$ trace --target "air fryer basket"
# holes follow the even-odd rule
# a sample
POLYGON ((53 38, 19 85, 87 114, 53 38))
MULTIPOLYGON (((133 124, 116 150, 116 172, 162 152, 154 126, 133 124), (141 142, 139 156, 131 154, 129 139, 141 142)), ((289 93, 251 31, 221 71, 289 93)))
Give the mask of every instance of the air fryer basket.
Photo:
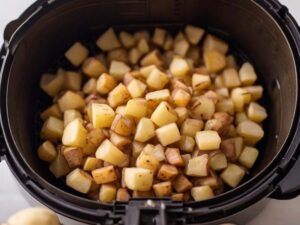
MULTIPOLYGON (((112 214, 125 213, 125 207, 138 213, 140 206, 145 207, 144 200, 128 203, 118 203, 114 205, 102 204, 89 200, 65 186, 64 181, 56 179, 50 174, 46 165, 38 160, 36 150, 39 143, 37 114, 51 101, 39 91, 39 80, 42 73, 50 68, 71 44, 78 40, 88 43, 93 43, 101 32, 111 25, 117 30, 152 29, 157 26, 163 27, 173 32, 183 28, 185 24, 193 24, 201 26, 229 41, 235 49, 234 53, 241 59, 251 60, 258 72, 260 82, 264 84, 269 119, 265 126, 266 138, 260 145, 260 157, 247 181, 238 188, 206 202, 180 203, 173 204, 170 200, 160 200, 164 207, 159 212, 167 207, 171 213, 179 215, 186 213, 186 218, 190 223, 213 220, 227 215, 213 210, 228 205, 228 214, 232 214, 252 204, 259 199, 274 192, 276 185, 294 162, 298 142, 295 137, 298 133, 297 125, 298 85, 297 68, 299 57, 298 51, 299 33, 287 10, 275 1, 204 0, 77 0, 45 1, 41 0, 36 3, 18 19, 8 26, 5 33, 6 48, 2 49, 3 61, 1 84, 1 118, 3 131, 9 150, 6 156, 16 176, 23 185, 38 199, 54 209, 60 209, 62 214, 84 221, 93 222, 108 218, 117 221, 119 217, 112 214), (283 157, 287 160, 279 163, 283 157), (76 212, 81 213, 78 219, 76 212), (277 170, 280 165, 282 170, 277 170)), ((59 60, 57 65, 73 69, 65 60, 59 60)), ((296 191, 299 180, 291 187, 286 185, 286 190, 296 191)), ((129 224, 134 224, 132 215, 126 219, 129 224)), ((91 50, 95 53, 99 50, 89 44, 91 50)))

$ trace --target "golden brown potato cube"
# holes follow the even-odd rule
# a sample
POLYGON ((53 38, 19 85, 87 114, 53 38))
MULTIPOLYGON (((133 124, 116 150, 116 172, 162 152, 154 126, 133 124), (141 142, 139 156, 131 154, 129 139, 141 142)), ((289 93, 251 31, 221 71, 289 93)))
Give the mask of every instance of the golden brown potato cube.
POLYGON ((117 61, 125 63, 128 63, 129 62, 128 58, 128 54, 126 50, 122 48, 120 48, 112 50, 107 53, 107 60, 110 64, 113 61, 117 61))
POLYGON ((43 74, 41 79, 40 82, 40 88, 47 94, 52 97, 53 97, 59 93, 63 88, 64 87, 65 79, 64 73, 59 73, 55 75, 49 74, 43 74))
POLYGON ((166 36, 167 33, 166 30, 165 30, 161 28, 155 28, 154 33, 152 38, 152 42, 157 45, 162 46, 163 46, 166 36))
POLYGON ((230 125, 228 128, 227 134, 225 134, 229 137, 233 137, 237 136, 236 129, 234 125, 230 125))
POLYGON ((184 197, 184 194, 182 193, 173 193, 171 197, 172 201, 183 201, 184 197))
POLYGON ((115 117, 115 113, 113 109, 109 106, 105 104, 92 103, 92 121, 94 128, 101 128, 110 127, 115 117))
POLYGON ((66 110, 64 113, 64 127, 65 127, 71 122, 76 119, 80 119, 82 122, 82 117, 80 112, 79 111, 74 109, 69 109, 71 110, 66 110))
POLYGON ((221 141, 221 139, 219 135, 216 131, 199 131, 196 133, 196 137, 195 137, 198 148, 202 151, 216 150, 219 149, 221 141))
POLYGON ((83 89, 83 93, 87 94, 91 94, 97 92, 97 80, 93 78, 90 78, 84 85, 82 91, 83 89))
POLYGON ((83 147, 86 145, 87 131, 82 124, 83 123, 79 120, 81 119, 75 119, 66 126, 63 132, 62 143, 67 146, 76 147, 83 147))
POLYGON ((92 183, 92 178, 89 174, 78 168, 70 172, 66 177, 66 182, 67 186, 68 186, 81 193, 88 193, 91 187, 92 183))
POLYGON ((58 99, 58 105, 61 111, 63 112, 70 109, 81 109, 85 106, 85 102, 82 96, 76 93, 71 91, 67 91, 62 97, 58 99))
POLYGON ((135 191, 135 189, 132 193, 132 197, 135 198, 150 198, 154 197, 154 195, 152 191, 135 191))
POLYGON ((174 109, 177 114, 177 116, 178 118, 176 123, 180 126, 188 117, 188 111, 186 107, 177 107, 174 109))
POLYGON ((204 45, 203 47, 204 51, 217 51, 223 54, 225 54, 227 53, 229 49, 229 45, 227 43, 220 39, 214 36, 209 34, 210 35, 207 35, 204 41, 204 45))
POLYGON ((81 148, 68 147, 63 150, 63 154, 70 168, 73 168, 78 167, 82 164, 83 160, 83 153, 81 148))
POLYGON ((232 99, 224 99, 220 101, 216 104, 216 111, 219 112, 225 112, 231 115, 235 114, 234 113, 235 108, 234 107, 234 101, 233 103, 232 99))
POLYGON ((107 99, 110 106, 114 108, 127 102, 130 98, 131 97, 130 94, 125 86, 121 83, 113 89, 108 95, 108 97, 107 99))
POLYGON ((160 127, 177 121, 177 115, 175 111, 167 102, 163 101, 164 102, 161 102, 152 114, 151 116, 151 120, 158 126, 160 127))
POLYGON ((248 108, 247 113, 249 119, 255 122, 259 123, 266 119, 267 118, 267 114, 266 109, 257 103, 253 102, 251 102, 248 108))
POLYGON ((41 134, 40 134, 43 139, 53 141, 51 142, 56 142, 62 138, 64 129, 63 126, 63 121, 51 116, 44 122, 44 123, 41 130, 41 134))
POLYGON ((66 160, 62 154, 61 151, 59 151, 54 161, 50 164, 49 169, 53 175, 57 178, 67 175, 70 171, 70 168, 66 160))
POLYGON ((117 166, 122 165, 122 164, 127 158, 125 154, 119 149, 115 146, 107 139, 106 140, 102 142, 102 143, 98 148, 96 152, 96 158, 100 159, 104 161, 112 164, 117 166))
POLYGON ((178 174, 178 169, 174 166, 166 164, 163 164, 160 168, 157 174, 157 179, 165 181, 170 180, 177 176, 178 174))
POLYGON ((149 155, 154 156, 157 160, 161 161, 160 162, 165 160, 165 154, 164 149, 161 144, 155 145, 155 146, 151 144, 147 144, 143 149, 142 153, 141 154, 149 155))
POLYGON ((136 161, 136 167, 139 168, 144 168, 150 170, 154 173, 156 172, 159 166, 159 160, 155 157, 151 155, 144 154, 140 154, 136 161))
POLYGON ((136 41, 133 36, 133 35, 130 34, 130 33, 124 31, 120 32, 119 37, 119 38, 123 46, 128 49, 134 47, 136 43, 136 41))
POLYGON ((117 192, 117 195, 116 200, 119 201, 128 201, 130 199, 130 195, 127 190, 128 189, 123 188, 119 188, 117 192))
POLYGON ((163 49, 167 51, 168 50, 170 50, 173 46, 173 37, 171 35, 167 35, 167 37, 166 37, 163 45, 163 49))
POLYGON ((242 122, 245 121, 249 120, 245 112, 238 112, 240 113, 236 113, 235 116, 235 124, 237 125, 242 122))
POLYGON ((90 129, 87 135, 87 142, 94 145, 94 146, 98 147, 106 137, 106 136, 103 130, 99 128, 92 128, 94 129, 90 129))
POLYGON ((189 26, 188 24, 185 28, 185 33, 187 38, 191 44, 197 45, 200 41, 204 35, 205 31, 204 29, 194 26, 190 25, 189 26))
POLYGON ((210 168, 216 171, 222 170, 226 168, 227 168, 227 159, 224 153, 220 152, 219 152, 215 154, 209 158, 209 164, 210 168))
POLYGON ((159 103, 163 101, 168 101, 170 97, 170 91, 167 89, 162 89, 164 90, 160 90, 147 93, 145 97, 146 99, 146 100, 150 101, 151 100, 159 103))
POLYGON ((225 133, 226 133, 227 129, 227 127, 222 123, 223 122, 217 119, 209 119, 211 120, 207 120, 207 122, 206 122, 204 130, 213 130, 219 133, 219 135, 221 135, 225 133))
POLYGON ((186 168, 186 175, 196 177, 204 177, 208 176, 208 154, 203 154, 205 155, 198 156, 193 158, 188 161, 188 164, 186 168))
POLYGON ((137 79, 133 79, 128 85, 127 88, 132 98, 136 98, 141 97, 143 96, 146 90, 147 86, 141 81, 137 79))
POLYGON ((255 86, 251 86, 245 87, 245 91, 246 89, 251 95, 251 101, 256 101, 262 98, 263 94, 263 87, 261 86, 257 85, 255 86))
POLYGON ((211 85, 211 80, 209 75, 193 74, 192 79, 192 86, 194 90, 196 90, 200 91, 206 89, 208 89, 211 85))
POLYGON ((167 197, 171 195, 172 191, 172 185, 170 181, 166 181, 166 182, 157 183, 153 185, 153 189, 156 196, 157 197, 167 197))
POLYGON ((89 53, 88 49, 79 42, 76 42, 66 51, 65 56, 74 66, 78 66, 87 58, 89 53))
POLYGON ((171 72, 174 77, 182 77, 187 75, 190 71, 190 67, 186 59, 179 57, 174 57, 170 65, 170 68, 169 68, 171 72))
POLYGON ((192 109, 192 113, 194 118, 207 120, 212 118, 212 117, 215 112, 215 106, 214 101, 206 97, 200 96, 197 101, 193 104, 192 109))
POLYGON ((210 73, 214 73, 218 72, 223 69, 226 65, 226 60, 225 55, 217 51, 213 50, 211 51, 205 51, 204 54, 204 59, 205 65, 208 70, 210 73))
POLYGON ((202 129, 204 125, 203 121, 202 120, 194 119, 187 118, 182 124, 181 129, 181 134, 185 136, 195 137, 196 133, 202 129))
POLYGON ((153 183, 153 172, 150 170, 143 168, 125 168, 124 171, 124 179, 126 187, 131 190, 138 191, 150 191, 153 183))
POLYGON ((242 85, 247 86, 253 85, 257 79, 257 76, 253 66, 248 62, 245 62, 241 67, 239 72, 240 78, 242 85))
POLYGON ((155 127, 153 123, 150 119, 144 117, 144 118, 141 119, 138 124, 137 127, 134 138, 135 141, 144 142, 145 142, 154 137, 155 135, 155 127))
POLYGON ((137 40, 137 41, 141 39, 146 39, 148 42, 150 39, 150 35, 149 31, 145 30, 139 30, 135 32, 134 35, 135 40, 137 40))
POLYGON ((101 184, 99 195, 99 199, 100 201, 105 203, 109 203, 113 202, 116 198, 117 190, 115 186, 116 185, 110 184, 103 184, 102 186, 101 184))
POLYGON ((169 79, 166 74, 157 69, 153 69, 151 73, 149 75, 146 81, 148 86, 153 89, 158 90, 163 89, 165 85, 169 82, 169 79))
POLYGON ((220 147, 222 151, 226 156, 226 157, 232 161, 236 161, 240 155, 241 152, 243 148, 243 138, 239 137, 234 137, 236 138, 232 138, 224 140, 221 143, 221 147, 220 147))
POLYGON ((120 105, 122 106, 118 106, 115 111, 116 114, 121 114, 119 115, 125 116, 126 105, 120 105))
POLYGON ((100 94, 106 94, 110 92, 116 85, 116 82, 114 78, 108 74, 104 73, 98 78, 97 82, 96 89, 100 94))
POLYGON ((84 156, 85 155, 90 155, 95 153, 97 149, 97 146, 96 146, 92 144, 87 142, 87 144, 82 148, 84 156))
POLYGON ((53 105, 44 110, 40 115, 40 118, 43 120, 45 120, 49 118, 50 116, 55 117, 59 119, 62 119, 62 115, 63 115, 59 108, 57 104, 53 104, 53 105))
POLYGON ((172 93, 172 98, 173 102, 177 105, 175 106, 182 107, 186 107, 189 102, 191 98, 191 95, 189 93, 182 89, 174 89, 172 93))
POLYGON ((141 54, 143 55, 149 52, 150 49, 147 41, 145 38, 143 38, 139 40, 137 46, 138 49, 141 54))
POLYGON ((154 50, 152 51, 143 57, 141 61, 140 62, 141 66, 147 66, 154 65, 159 67, 159 66, 163 65, 163 61, 160 54, 158 50, 154 50))
POLYGON ((226 57, 227 67, 228 68, 232 68, 237 70, 238 68, 238 67, 235 57, 233 55, 229 55, 226 57))
POLYGON ((83 72, 90 77, 98 78, 101 74, 107 72, 105 65, 103 65, 101 61, 93 57, 89 57, 91 58, 86 59, 82 67, 83 72))
MULTIPOLYGON (((143 150, 145 146, 145 144, 140 142, 134 141, 132 144, 132 156, 135 158, 137 158, 143 150)), ((153 148, 154 150, 154 145, 153 148)))
POLYGON ((214 194, 210 186, 198 186, 200 187, 195 187, 191 189, 191 194, 195 201, 202 201, 210 199, 214 197, 214 194))
POLYGON ((233 188, 237 187, 245 175, 245 170, 239 166, 234 164, 229 164, 227 168, 221 173, 221 177, 224 182, 233 188))
POLYGON ((96 43, 98 47, 104 51, 107 51, 121 47, 121 45, 113 29, 111 28, 110 28, 104 32, 97 40, 96 43))
POLYGON ((191 189, 193 187, 192 183, 183 175, 181 174, 179 175, 175 178, 175 179, 173 183, 173 186, 176 191, 176 192, 181 193, 182 193, 191 189))
POLYGON ((112 182, 116 180, 117 180, 117 175, 115 171, 114 166, 110 165, 111 166, 108 166, 96 169, 92 171, 92 175, 94 180, 97 184, 103 184, 112 182))
POLYGON ((192 158, 191 154, 185 154, 181 155, 181 156, 184 162, 184 165, 187 166, 188 165, 188 161, 192 158))
POLYGON ((180 154, 180 152, 178 148, 167 148, 166 152, 165 153, 167 162, 172 165, 182 167, 180 166, 184 166, 184 162, 180 154))
POLYGON ((124 76, 127 72, 131 71, 131 68, 126 64, 124 62, 113 60, 111 63, 109 70, 109 74, 113 76, 116 80, 123 80, 124 76))
POLYGON ((229 89, 237 87, 241 85, 241 82, 238 73, 235 69, 231 68, 229 68, 224 70, 222 76, 225 87, 229 88, 229 89))
POLYGON ((237 133, 244 139, 245 143, 251 145, 255 145, 258 141, 262 139, 264 135, 264 131, 263 130, 257 123, 250 121, 244 121, 237 126, 237 133))
POLYGON ((65 72, 64 73, 65 77, 65 81, 64 85, 65 89, 73 91, 80 91, 81 87, 82 78, 81 74, 76 72, 71 71, 67 71, 65 72))
POLYGON ((239 158, 239 162, 244 166, 249 169, 252 168, 255 162, 256 161, 259 154, 259 152, 256 148, 252 147, 245 147, 242 152, 239 158))
POLYGON ((142 56, 142 53, 137 49, 139 48, 133 48, 129 51, 128 55, 129 59, 129 62, 133 65, 137 64, 139 60, 142 56))
POLYGON ((111 132, 110 137, 110 141, 118 148, 122 148, 127 145, 131 143, 131 139, 127 137, 122 136, 113 132, 111 132))
POLYGON ((214 80, 214 87, 217 88, 224 88, 225 86, 223 79, 223 77, 221 76, 216 76, 214 80))
POLYGON ((228 88, 220 88, 216 90, 215 89, 216 94, 223 98, 228 98, 229 96, 229 92, 228 88))
POLYGON ((145 116, 147 112, 147 102, 143 99, 132 99, 127 102, 125 110, 125 115, 133 117, 137 119, 139 119, 145 116))
POLYGON ((234 104, 235 110, 237 112, 243 112, 246 104, 250 103, 251 99, 251 95, 246 89, 242 88, 236 88, 232 90, 231 94, 231 98, 234 104))
POLYGON ((188 152, 192 152, 194 148, 195 144, 195 141, 193 137, 187 136, 181 136, 181 141, 180 139, 179 146, 180 150, 188 152))
POLYGON ((158 69, 157 66, 153 65, 148 65, 150 66, 141 67, 139 71, 146 80, 150 74, 154 69, 158 69))
POLYGON ((221 123, 225 126, 228 126, 232 124, 233 120, 233 117, 228 114, 229 113, 223 112, 216 112, 213 117, 221 122, 223 122, 221 123))
POLYGON ((183 37, 181 40, 177 41, 175 41, 174 46, 174 53, 180 56, 184 57, 187 53, 189 49, 190 45, 188 41, 183 37))
POLYGON ((85 161, 83 166, 83 170, 88 171, 92 171, 101 167, 102 167, 103 163, 103 161, 101 161, 101 160, 94 157, 87 157, 85 161))
POLYGON ((134 121, 128 117, 117 114, 115 117, 111 126, 111 130, 120 135, 125 136, 130 136, 133 131, 135 127, 134 121))
POLYGON ((57 152, 54 145, 49 141, 45 141, 38 149, 38 157, 42 160, 47 162, 51 162, 56 159, 57 153, 57 152))
POLYGON ((176 124, 174 123, 172 123, 161 127, 156 130, 156 135, 159 141, 163 146, 167 146, 168 145, 176 142, 180 140, 180 133, 178 128, 176 124))

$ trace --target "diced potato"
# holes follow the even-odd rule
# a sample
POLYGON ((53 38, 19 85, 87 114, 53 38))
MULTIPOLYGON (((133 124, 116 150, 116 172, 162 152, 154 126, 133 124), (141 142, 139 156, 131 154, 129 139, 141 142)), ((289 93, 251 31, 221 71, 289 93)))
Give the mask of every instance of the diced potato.
POLYGON ((118 106, 115 111, 116 114, 121 114, 119 115, 125 116, 125 113, 126 105, 120 105, 122 106, 118 106))
POLYGON ((222 123, 223 122, 217 119, 209 119, 211 120, 207 120, 207 122, 206 122, 204 130, 211 130, 215 131, 219 133, 219 135, 223 135, 227 130, 227 126, 226 126, 222 123))
POLYGON ((207 35, 204 41, 204 45, 203 48, 205 52, 208 51, 217 51, 223 54, 225 54, 227 53, 229 49, 229 45, 227 43, 220 39, 212 35, 207 35))
POLYGON ((169 82, 169 79, 166 74, 157 69, 153 69, 151 73, 149 75, 146 81, 149 87, 153 89, 158 90, 163 89, 165 85, 169 82))
POLYGON ((123 62, 124 63, 128 63, 129 61, 129 57, 127 51, 123 48, 118 48, 113 50, 112 50, 107 53, 107 60, 110 64, 113 61, 123 62))
POLYGON ((259 154, 259 152, 256 148, 252 147, 248 147, 246 146, 243 150, 239 158, 239 162, 244 166, 249 169, 252 168, 255 162, 256 161, 259 154))
POLYGON ((242 122, 249 120, 245 112, 238 112, 240 113, 236 113, 235 116, 235 124, 237 125, 242 122))
POLYGON ((129 84, 127 87, 128 90, 132 98, 136 98, 141 97, 143 96, 145 92, 147 87, 144 83, 137 79, 133 79, 129 84))
POLYGON ((123 188, 119 188, 117 192, 117 195, 116 200, 119 201, 128 201, 130 199, 130 195, 127 190, 128 189, 123 188))
POLYGON ((226 88, 220 88, 216 90, 215 89, 216 94, 217 94, 222 97, 227 98, 229 97, 229 90, 226 88))
POLYGON ((228 68, 238 69, 238 67, 235 57, 233 55, 229 55, 226 57, 227 67, 228 68))
POLYGON ((173 183, 173 186, 176 191, 176 192, 181 193, 185 192, 189 190, 193 187, 192 183, 183 175, 181 174, 179 175, 175 178, 175 179, 173 183))
POLYGON ((185 37, 185 36, 180 30, 175 37, 174 42, 175 43, 184 39, 185 37))
POLYGON ((144 168, 150 170, 154 173, 156 172, 159 166, 159 160, 155 157, 151 155, 145 154, 140 154, 136 161, 136 167, 139 168, 144 168))
POLYGON ((121 47, 121 45, 113 29, 111 28, 110 28, 104 32, 97 40, 96 43, 98 47, 104 51, 107 51, 121 47))
POLYGON ((150 74, 154 69, 158 69, 157 66, 153 65, 151 65, 147 66, 141 67, 139 71, 146 80, 150 74))
POLYGON ((142 54, 139 50, 138 48, 132 48, 129 52, 128 58, 129 56, 129 62, 133 65, 137 64, 142 55, 142 54))
POLYGON ((192 79, 192 85, 194 90, 195 90, 202 91, 200 90, 208 89, 211 85, 211 80, 209 75, 193 74, 192 79))
POLYGON ((202 201, 210 199, 214 197, 214 194, 210 186, 198 186, 200 187, 195 187, 191 189, 191 194, 195 201, 202 201))
POLYGON ((79 66, 88 56, 89 52, 87 48, 83 46, 80 42, 76 42, 66 51, 65 56, 74 66, 79 66))
POLYGON ((116 198, 117 193, 117 189, 116 189, 115 185, 111 184, 103 184, 102 186, 101 184, 99 195, 99 199, 100 201, 105 203, 109 203, 113 202, 116 198))
POLYGON ((234 104, 235 110, 237 112, 243 112, 246 104, 250 103, 251 99, 251 95, 246 89, 242 88, 236 88, 232 90, 231 94, 231 98, 234 104))
POLYGON ((259 123, 266 119, 267 118, 267 114, 266 109, 257 103, 253 102, 251 102, 248 108, 247 113, 249 119, 255 122, 259 123))
POLYGON ((101 128, 110 127, 115 117, 115 113, 113 109, 109 106, 105 104, 92 103, 92 121, 94 128, 101 128))
POLYGON ((217 88, 224 88, 225 86, 223 79, 223 77, 221 76, 217 76, 216 78, 215 76, 214 83, 214 87, 217 88))
POLYGON ((137 46, 138 49, 141 54, 143 55, 149 52, 150 49, 147 41, 145 38, 143 38, 139 40, 137 46))
POLYGON ((205 155, 198 156, 193 158, 188 161, 188 164, 186 168, 186 175, 196 177, 204 177, 208 176, 208 154, 203 154, 205 155))
POLYGON ((108 95, 108 97, 107 99, 110 106, 114 108, 127 102, 130 98, 130 94, 125 86, 121 83, 113 89, 108 95))
POLYGON ((188 63, 186 59, 179 57, 174 57, 170 65, 170 68, 169 68, 171 72, 174 77, 181 77, 185 76, 190 72, 190 68, 188 63))
POLYGON ((44 123, 41 130, 41 137, 46 140, 53 141, 51 142, 56 142, 62 138, 64 130, 63 125, 63 121, 51 116, 44 122, 44 123))
POLYGON ((154 195, 152 191, 135 191, 135 189, 132 193, 132 197, 135 198, 150 198, 154 197, 154 195))
POLYGON ((112 182, 116 180, 117 180, 117 175, 115 171, 114 166, 110 165, 111 166, 108 166, 96 169, 91 172, 94 180, 97 184, 104 184, 112 182))
POLYGON ((184 199, 184 194, 182 193, 173 193, 171 197, 172 201, 183 201, 184 199))
POLYGON ((131 68, 126 64, 124 62, 113 60, 111 63, 109 70, 109 74, 113 76, 116 80, 122 80, 127 72, 131 71, 131 68))
POLYGON ((134 121, 131 119, 125 116, 123 116, 119 114, 118 113, 115 117, 111 126, 111 130, 120 135, 125 136, 129 136, 132 134, 135 127, 134 121))
POLYGON ((185 33, 187 38, 191 44, 197 45, 200 41, 204 35, 205 31, 204 29, 190 25, 189 25, 185 27, 185 33))
POLYGON ((47 162, 51 162, 56 159, 57 153, 57 152, 54 145, 49 141, 45 141, 38 149, 38 157, 42 160, 47 162))
POLYGON ((167 102, 163 101, 164 102, 161 102, 154 112, 153 112, 151 116, 151 120, 158 126, 160 126, 160 127, 171 123, 176 122, 177 118, 177 114, 167 102))
POLYGON ((160 168, 157 174, 157 178, 160 180, 167 181, 172 179, 176 177, 178 174, 179 173, 177 167, 173 166, 174 165, 163 164, 160 168))
POLYGON ((241 83, 238 73, 235 69, 231 68, 229 68, 224 70, 222 76, 225 87, 230 88, 228 89, 238 87, 242 84, 241 83))
POLYGON ((153 181, 153 172, 150 170, 142 168, 125 168, 124 175, 124 180, 127 188, 131 189, 129 190, 140 191, 148 191, 151 189, 153 181))
POLYGON ((52 97, 53 97, 56 95, 63 89, 65 81, 65 77, 63 73, 59 73, 55 75, 49 74, 43 74, 42 77, 40 81, 40 88, 47 94, 52 97))
POLYGON ((226 60, 225 55, 217 51, 213 50, 214 51, 205 51, 204 54, 204 59, 205 65, 209 72, 213 73, 218 72, 223 69, 226 65, 226 60))
POLYGON ((63 154, 70 168, 73 168, 78 167, 82 164, 83 160, 83 153, 81 148, 68 147, 63 150, 63 154))
POLYGON ((82 91, 83 89, 83 93, 87 94, 91 94, 96 92, 97 90, 97 80, 93 78, 90 78, 84 85, 82 91))
POLYGON ((138 30, 140 31, 136 31, 134 34, 134 37, 136 40, 145 39, 148 41, 150 40, 150 35, 149 31, 145 30, 138 30))
POLYGON ((239 166, 234 164, 229 164, 227 168, 221 173, 221 177, 225 183, 226 183, 233 188, 237 187, 238 185, 241 181, 245 175, 245 170, 239 166))
POLYGON ((57 178, 59 178, 66 175, 70 172, 70 167, 69 167, 67 162, 63 155, 62 155, 61 151, 59 151, 54 161, 50 164, 49 169, 53 175, 57 178))
POLYGON ((251 95, 251 99, 252 101, 256 101, 262 98, 263 94, 263 87, 258 85, 256 86, 251 86, 245 87, 245 91, 246 89, 251 95))
POLYGON ((103 130, 99 128, 92 128, 94 129, 89 129, 89 131, 87 135, 87 142, 97 147, 99 146, 106 137, 106 136, 103 130))
POLYGON ((101 160, 94 157, 87 157, 85 161, 83 166, 83 170, 88 171, 92 171, 101 167, 102 167, 103 162, 101 160))
POLYGON ((172 93, 172 98, 173 102, 177 105, 175 106, 182 107, 186 107, 189 102, 191 98, 191 95, 189 93, 182 89, 174 89, 172 93))
POLYGON ((143 99, 132 99, 127 102, 125 110, 125 115, 134 117, 135 118, 139 119, 146 116, 147 110, 147 104, 145 100, 143 99))
POLYGON ((173 37, 171 35, 167 35, 167 36, 163 45, 163 49, 167 51, 168 50, 170 50, 173 46, 173 37))
POLYGON ((53 104, 53 105, 44 110, 40 115, 40 118, 43 120, 45 120, 49 118, 50 116, 55 117, 59 119, 62 119, 62 115, 63 115, 59 108, 57 104, 53 104))
POLYGON ((179 146, 180 150, 188 152, 192 152, 194 148, 195 144, 195 141, 193 137, 187 136, 181 136, 181 141, 180 139, 179 146))
POLYGON ((90 77, 98 78, 101 74, 107 72, 106 66, 102 64, 102 62, 97 59, 93 57, 89 57, 91 58, 86 59, 82 67, 83 72, 90 77))
POLYGON ((182 56, 185 56, 187 53, 190 46, 189 42, 183 37, 183 39, 178 41, 175 41, 174 46, 174 50, 173 50, 175 54, 182 56))
POLYGON ((184 162, 184 165, 187 166, 188 165, 188 161, 192 158, 191 154, 185 154, 181 155, 181 156, 184 162))
POLYGON ((215 112, 215 106, 214 101, 206 97, 201 97, 203 96, 199 97, 197 101, 193 104, 192 109, 192 113, 194 118, 207 120, 212 118, 212 117, 215 112))
POLYGON ((100 94, 106 94, 110 92, 116 85, 116 82, 114 78, 108 74, 104 73, 98 78, 97 82, 96 89, 100 94))
POLYGON ((150 119, 143 117, 139 122, 137 126, 136 132, 134 138, 134 140, 142 142, 146 142, 147 141, 155 136, 155 127, 153 123, 150 119))
POLYGON ((120 32, 119 37, 119 38, 123 46, 128 49, 134 47, 136 43, 136 41, 133 36, 133 35, 130 34, 130 33, 124 31, 120 32))
POLYGON ((88 193, 91 187, 92 183, 92 178, 89 174, 78 168, 74 170, 66 176, 66 182, 67 186, 68 186, 79 192, 84 193, 88 193))
POLYGON ((142 58, 141 63, 140 61, 141 66, 146 66, 153 65, 158 66, 158 67, 162 65, 163 63, 161 56, 158 50, 153 50, 142 58))
POLYGON ((178 107, 174 109, 177 114, 178 120, 177 118, 177 123, 179 126, 183 124, 182 123, 188 118, 188 113, 189 113, 186 107, 178 107))
POLYGON ((187 51, 187 57, 188 59, 192 59, 194 63, 194 65, 198 65, 199 64, 200 56, 200 50, 199 46, 192 46, 189 49, 188 53, 187 51))
POLYGON ((215 154, 209 158, 209 164, 210 168, 216 171, 222 170, 226 168, 227 168, 227 159, 224 153, 220 152, 219 152, 215 154))
MULTIPOLYGON (((145 144, 140 142, 134 141, 132 144, 132 156, 135 158, 137 158, 143 150, 145 146, 145 144)), ((153 147, 154 149, 154 146, 153 147)))
POLYGON ((219 135, 216 131, 198 131, 196 134, 196 141, 198 148, 202 151, 216 150, 219 149, 221 141, 221 139, 219 135))
POLYGON ((237 132, 240 136, 244 138, 245 143, 251 145, 255 145, 258 141, 262 139, 264 135, 264 131, 263 130, 259 125, 254 122, 250 121, 244 121, 237 126, 237 132))
POLYGON ((71 91, 67 91, 62 97, 58 99, 58 105, 61 111, 63 112, 70 109, 81 109, 85 106, 85 102, 83 98, 83 97, 76 93, 71 91))
POLYGON ((236 161, 238 158, 243 148, 243 139, 240 137, 234 137, 236 138, 232 138, 224 140, 221 143, 221 148, 222 152, 226 155, 226 157, 232 161, 236 161))
POLYGON ((172 191, 172 185, 170 181, 166 181, 166 182, 157 183, 153 185, 153 189, 156 196, 157 197, 166 197, 171 195, 172 191))
POLYGON ((247 86, 253 85, 257 79, 257 76, 253 66, 248 62, 245 62, 240 69, 239 73, 240 77, 240 78, 242 85, 247 86))
POLYGON ((62 143, 67 146, 76 147, 84 147, 86 144, 87 130, 83 127, 82 123, 79 119, 75 119, 66 126, 63 132, 62 143))
POLYGON ((235 114, 234 113, 235 108, 234 107, 234 102, 230 99, 226 99, 219 101, 216 105, 216 111, 219 112, 225 112, 231 115, 235 114))
POLYGON ((155 146, 151 144, 147 144, 143 149, 141 154, 149 155, 153 156, 160 161, 160 162, 165 160, 165 154, 164 149, 161 144, 155 145, 155 146))
POLYGON ((161 28, 155 28, 154 33, 152 38, 152 42, 157 45, 162 46, 163 46, 165 39, 167 33, 166 30, 165 30, 161 28))
POLYGON ((175 166, 184 166, 184 162, 180 154, 180 152, 178 148, 167 148, 166 153, 165 151, 166 158, 168 163, 175 166))
POLYGON ((131 139, 129 137, 125 137, 113 132, 111 132, 110 137, 110 141, 118 148, 122 148, 127 145, 131 143, 131 139))
POLYGON ((145 97, 147 101, 151 100, 159 103, 163 101, 168 101, 170 97, 170 91, 167 89, 163 89, 161 90, 160 90, 152 92, 147 93, 145 97))
POLYGON ((186 136, 195 137, 196 133, 202 129, 204 125, 203 121, 202 120, 194 119, 187 118, 182 124, 181 129, 181 134, 186 136))
POLYGON ((80 121, 82 121, 82 117, 80 112, 79 111, 74 109, 69 109, 71 110, 66 110, 64 113, 64 127, 65 127, 71 122, 76 119, 80 119, 80 121))

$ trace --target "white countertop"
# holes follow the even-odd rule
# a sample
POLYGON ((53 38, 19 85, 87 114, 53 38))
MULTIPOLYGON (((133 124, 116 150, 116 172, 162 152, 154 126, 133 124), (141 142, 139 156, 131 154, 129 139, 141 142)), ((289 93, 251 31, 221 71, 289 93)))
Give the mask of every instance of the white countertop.
MULTIPOLYGON (((297 199, 286 201, 281 201, 271 200, 267 207, 263 211, 260 215, 259 215, 250 223, 247 225, 281 225, 285 224, 290 225, 296 225, 300 224, 300 197, 296 198, 297 199)), ((0 192, 0 223, 6 219, 10 215, 18 210, 29 207, 28 203, 23 198, 19 193, 14 178, 3 161, 0 165, 0 175, 1 179, 0 192)), ((5 25, 22 13, 23 10, 31 4, 34 0, 0 0, 0 35, 2 35, 5 25)), ((296 19, 300 21, 300 0, 281 0, 289 9, 296 19)), ((1 37, 0 42, 2 42, 2 36, 1 37)))

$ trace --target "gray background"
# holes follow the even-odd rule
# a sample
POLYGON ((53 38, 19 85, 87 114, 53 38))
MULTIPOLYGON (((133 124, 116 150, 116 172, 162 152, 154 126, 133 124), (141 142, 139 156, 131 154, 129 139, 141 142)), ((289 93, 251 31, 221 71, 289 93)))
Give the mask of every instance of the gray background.
MULTIPOLYGON (((272 200, 260 215, 259 215, 248 225, 261 225, 265 224, 272 225, 280 225, 284 224, 291 225, 296 225, 300 224, 300 196, 296 199, 287 201, 278 201, 272 200)), ((3 161, 0 165, 0 177, 1 181, 0 188, 0 222, 4 220, 10 215, 18 210, 25 208, 29 206, 19 193, 15 181, 6 164, 3 161)), ((5 25, 22 13, 23 10, 31 4, 35 0, 0 0, 0 34, 2 35, 5 25)), ((286 5, 300 24, 300 0, 281 0, 282 3, 286 5)), ((1 36, 0 43, 2 43, 2 38, 1 36)))

